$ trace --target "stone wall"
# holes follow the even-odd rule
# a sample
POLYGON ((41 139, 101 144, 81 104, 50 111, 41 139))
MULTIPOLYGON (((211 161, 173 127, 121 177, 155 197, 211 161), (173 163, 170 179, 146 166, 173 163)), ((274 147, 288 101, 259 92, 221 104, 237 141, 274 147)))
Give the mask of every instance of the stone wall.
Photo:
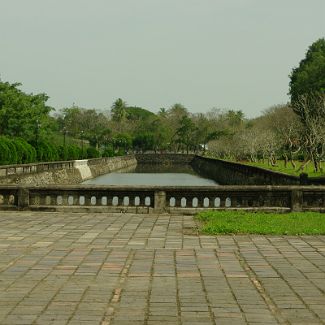
POLYGON ((125 156, 123 157, 103 158, 84 160, 80 160, 65 162, 54 162, 23 165, 0 166, 0 184, 7 185, 21 184, 22 185, 33 185, 37 186, 42 185, 52 185, 56 184, 60 185, 71 184, 77 184, 82 182, 87 179, 93 178, 119 169, 136 165, 136 160, 134 156, 125 156))
POLYGON ((208 209, 216 210, 221 209, 239 209, 253 211, 257 210, 282 212, 295 211, 318 211, 325 212, 325 186, 290 186, 250 185, 246 186, 240 185, 231 186, 227 185, 194 187, 188 186, 141 186, 63 185, 27 186, 29 185, 0 186, 0 210, 25 210, 48 211, 87 212, 153 213, 164 213, 191 214, 208 209))
MULTIPOLYGON (((138 164, 157 164, 168 165, 179 164, 184 165, 189 164, 198 174, 214 180, 220 184, 227 185, 296 185, 300 184, 300 177, 292 176, 256 167, 233 162, 230 162, 217 159, 208 158, 190 154, 175 154, 167 153, 165 154, 135 154, 138 164)), ((311 179, 306 180, 305 184, 310 184, 311 179)))
POLYGON ((227 185, 295 185, 300 184, 300 177, 292 176, 252 166, 248 166, 243 164, 198 156, 195 156, 191 163, 194 170, 198 173, 216 181, 220 184, 227 185))
POLYGON ((139 164, 159 164, 168 165, 179 164, 186 165, 190 164, 193 159, 195 156, 191 154, 187 155, 188 154, 180 154, 166 153, 158 154, 160 153, 155 154, 154 153, 150 154, 136 154, 135 156, 138 163, 139 164))
POLYGON ((0 166, 0 184, 6 185, 15 184, 29 185, 76 184, 80 183, 87 179, 96 177, 120 169, 134 166, 138 163, 142 165, 150 164, 151 165, 190 165, 198 174, 214 180, 220 184, 227 185, 297 185, 299 184, 308 185, 312 184, 319 185, 325 184, 325 178, 319 178, 297 177, 275 172, 261 168, 215 159, 192 155, 167 153, 165 154, 139 154, 121 157, 107 158, 59 162, 42 163, 25 165, 20 165, 0 166))
POLYGON ((135 166, 137 165, 137 161, 134 155, 129 155, 131 156, 127 156, 108 158, 101 158, 88 160, 88 165, 90 169, 92 174, 92 178, 115 171, 121 169, 125 169, 129 167, 135 166))

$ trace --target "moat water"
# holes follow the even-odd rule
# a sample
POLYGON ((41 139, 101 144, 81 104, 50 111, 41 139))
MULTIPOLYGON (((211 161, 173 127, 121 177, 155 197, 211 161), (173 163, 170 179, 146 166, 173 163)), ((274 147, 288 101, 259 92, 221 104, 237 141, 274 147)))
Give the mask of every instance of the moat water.
POLYGON ((100 176, 96 178, 85 181, 83 184, 103 185, 145 185, 149 186, 153 185, 170 186, 212 186, 218 184, 213 180, 205 178, 199 175, 189 166, 168 166, 146 165, 137 165, 139 166, 121 170, 100 176))

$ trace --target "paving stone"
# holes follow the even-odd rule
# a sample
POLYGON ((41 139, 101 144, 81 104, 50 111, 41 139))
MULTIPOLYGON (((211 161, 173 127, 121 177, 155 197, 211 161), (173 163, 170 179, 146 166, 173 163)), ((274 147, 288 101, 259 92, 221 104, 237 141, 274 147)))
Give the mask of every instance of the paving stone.
POLYGON ((191 216, 108 214, 9 212, 0 211, 0 324, 97 324, 106 325, 119 324, 174 324, 325 324, 325 236, 223 236, 189 235, 188 229, 195 226, 195 222, 191 216))

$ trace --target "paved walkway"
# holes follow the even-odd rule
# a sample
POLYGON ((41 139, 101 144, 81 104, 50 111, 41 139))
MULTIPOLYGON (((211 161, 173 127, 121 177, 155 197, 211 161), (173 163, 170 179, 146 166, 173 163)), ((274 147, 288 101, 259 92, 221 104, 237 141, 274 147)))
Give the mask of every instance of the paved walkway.
POLYGON ((325 324, 325 236, 288 237, 272 236, 197 236, 190 229, 196 225, 190 216, 162 216, 107 214, 31 213, 0 212, 0 324, 133 324, 194 324, 325 324))

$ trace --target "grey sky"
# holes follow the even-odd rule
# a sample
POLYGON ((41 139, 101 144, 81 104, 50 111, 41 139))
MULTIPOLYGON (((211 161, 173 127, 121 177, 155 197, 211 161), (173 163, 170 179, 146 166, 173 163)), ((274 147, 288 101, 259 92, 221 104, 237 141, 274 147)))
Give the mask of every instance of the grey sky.
POLYGON ((18 81, 23 83, 23 90, 30 92, 46 92, 50 97, 49 104, 58 109, 69 106, 74 102, 82 107, 104 109, 110 107, 115 98, 122 97, 128 104, 144 107, 156 112, 161 107, 168 107, 177 102, 184 104, 192 112, 204 112, 213 107, 240 109, 248 116, 256 116, 267 107, 287 101, 289 74, 304 56, 308 46, 317 39, 325 36, 325 0, 111 0, 0 0, 0 72, 2 80, 11 82, 18 81))

